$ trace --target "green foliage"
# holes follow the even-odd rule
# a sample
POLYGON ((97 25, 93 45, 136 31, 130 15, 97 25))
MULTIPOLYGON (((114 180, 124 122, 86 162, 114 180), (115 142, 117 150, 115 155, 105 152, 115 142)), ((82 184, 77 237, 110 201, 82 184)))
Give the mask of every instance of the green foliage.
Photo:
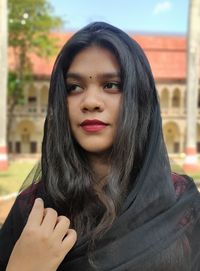
POLYGON ((45 0, 22 0, 8 0, 9 18, 9 45, 18 49, 19 50, 25 49, 25 52, 35 51, 43 56, 48 56, 55 53, 54 48, 55 50, 56 44, 56 40, 49 36, 49 33, 53 30, 57 30, 62 24, 62 20, 59 18, 52 15, 52 9, 49 3, 45 0))
POLYGON ((47 0, 9 0, 8 3, 9 16, 8 20, 9 24, 9 45, 12 49, 12 53, 14 54, 15 66, 15 70, 9 71, 8 82, 8 96, 11 112, 17 104, 21 103, 23 96, 23 89, 26 82, 31 80, 32 76, 32 65, 30 57, 30 53, 34 52, 36 54, 41 57, 49 57, 55 54, 57 50, 57 40, 50 35, 52 30, 58 30, 62 26, 63 22, 60 18, 53 15, 51 7, 47 0))
POLYGON ((20 79, 16 72, 14 72, 10 71, 8 75, 8 99, 11 106, 13 103, 20 104, 24 104, 24 95, 23 90, 25 82, 29 81, 29 83, 32 79, 32 77, 31 73, 28 73, 26 76, 24 72, 24 75, 20 81, 20 79))

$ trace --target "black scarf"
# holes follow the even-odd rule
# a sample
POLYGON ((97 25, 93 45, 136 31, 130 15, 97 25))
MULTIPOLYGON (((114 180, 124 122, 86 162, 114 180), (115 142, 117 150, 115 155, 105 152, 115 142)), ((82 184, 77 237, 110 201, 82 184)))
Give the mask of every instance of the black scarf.
POLYGON ((149 143, 143 167, 139 175, 136 180, 136 184, 130 192, 123 205, 122 211, 113 224, 111 229, 106 233, 102 240, 96 243, 96 249, 94 253, 96 268, 90 266, 87 259, 87 238, 79 241, 76 246, 67 256, 58 270, 74 270, 81 271, 85 270, 118 271, 165 271, 195 271, 200 270, 200 198, 199 193, 193 181, 189 177, 172 174, 170 168, 162 133, 160 113, 158 107, 154 114, 149 133, 149 143))
MULTIPOLYGON (((79 239, 74 247, 65 258, 59 267, 57 271, 88 271, 92 270, 109 271, 200 271, 200 198, 199 193, 192 179, 186 176, 180 176, 176 174, 172 174, 171 171, 165 146, 163 139, 160 112, 158 107, 153 114, 151 125, 149 128, 149 142, 145 156, 144 163, 140 172, 135 181, 132 189, 129 193, 122 207, 121 212, 103 238, 95 243, 95 249, 92 255, 93 263, 90 264, 88 257, 88 245, 89 237, 86 236, 79 239)), ((23 228, 25 219, 24 220, 25 199, 29 198, 30 206, 37 195, 43 198, 46 206, 51 205, 45 197, 43 189, 38 189, 39 185, 36 190, 35 188, 26 190, 19 195, 0 233, 0 263, 5 264, 8 260, 11 251, 23 228), (11 239, 10 242, 6 241, 6 237, 11 239)))

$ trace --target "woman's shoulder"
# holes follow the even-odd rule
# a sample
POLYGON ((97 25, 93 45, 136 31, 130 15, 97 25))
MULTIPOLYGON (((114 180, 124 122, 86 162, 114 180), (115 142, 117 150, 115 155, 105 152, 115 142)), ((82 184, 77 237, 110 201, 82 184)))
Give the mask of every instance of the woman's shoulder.
POLYGON ((44 188, 44 184, 40 181, 36 183, 34 183, 34 182, 25 188, 23 188, 21 189, 17 198, 17 201, 23 203, 21 202, 25 202, 29 204, 33 205, 34 201, 37 197, 42 197, 42 199, 45 195, 44 188))
POLYGON ((187 188, 188 182, 188 176, 184 175, 180 175, 176 173, 172 172, 172 179, 175 190, 177 196, 179 196, 185 192, 187 188))
POLYGON ((194 181, 190 176, 182 174, 178 174, 174 172, 172 172, 172 181, 174 186, 175 192, 177 197, 179 197, 183 194, 191 187, 195 188, 197 191, 198 189, 194 181))

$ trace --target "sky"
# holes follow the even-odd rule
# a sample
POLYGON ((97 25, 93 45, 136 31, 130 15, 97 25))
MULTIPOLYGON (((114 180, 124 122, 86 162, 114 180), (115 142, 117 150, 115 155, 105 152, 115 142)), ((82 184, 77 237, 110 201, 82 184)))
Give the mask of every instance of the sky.
POLYGON ((53 13, 62 17, 65 21, 65 25, 63 30, 71 30, 75 31, 81 28, 87 24, 94 21, 104 21, 114 25, 126 31, 137 33, 181 34, 179 35, 186 34, 187 30, 187 20, 189 4, 189 0, 97 0, 79 0, 75 1, 71 0, 49 0, 53 8, 53 13))

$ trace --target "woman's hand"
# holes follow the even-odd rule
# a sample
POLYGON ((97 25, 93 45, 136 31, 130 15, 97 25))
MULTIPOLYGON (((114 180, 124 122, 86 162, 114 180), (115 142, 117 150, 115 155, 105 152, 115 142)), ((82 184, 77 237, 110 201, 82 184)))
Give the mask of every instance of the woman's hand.
POLYGON ((52 208, 48 208, 44 209, 44 204, 42 199, 38 198, 35 202, 31 211, 26 225, 20 237, 16 243, 9 260, 6 271, 12 271, 16 270, 25 271, 33 271, 37 270, 48 271, 55 271, 58 267, 66 255, 71 249, 74 245, 76 241, 77 237, 75 230, 69 228, 70 222, 68 218, 64 216, 58 216, 56 211, 52 208))

